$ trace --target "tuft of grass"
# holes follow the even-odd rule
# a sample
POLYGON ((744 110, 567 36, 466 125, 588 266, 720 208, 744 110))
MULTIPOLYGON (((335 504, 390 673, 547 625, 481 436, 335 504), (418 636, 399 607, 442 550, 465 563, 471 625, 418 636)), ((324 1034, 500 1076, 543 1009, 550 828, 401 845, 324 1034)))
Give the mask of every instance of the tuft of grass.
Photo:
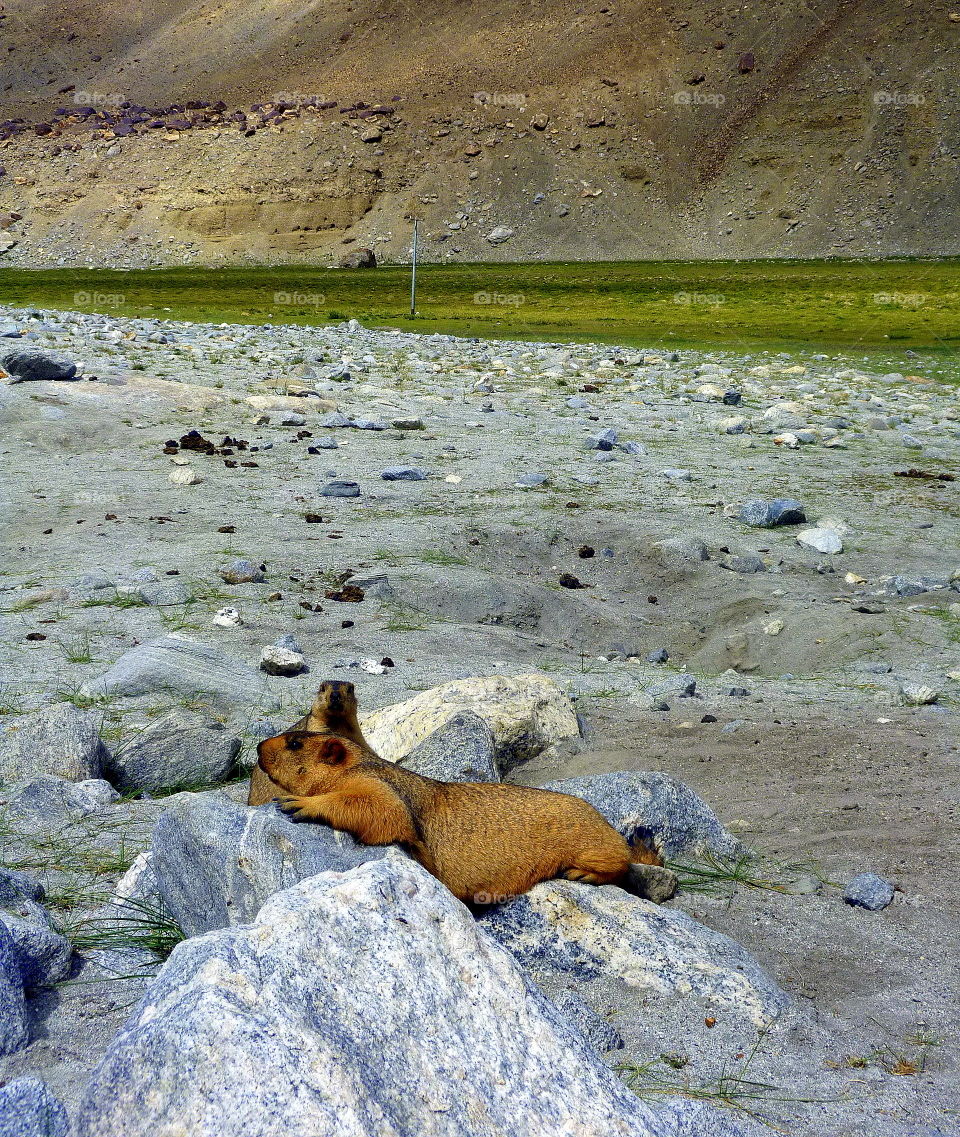
POLYGON ((31 611, 45 602, 41 599, 36 597, 26 597, 13 603, 10 607, 4 609, 4 614, 16 614, 31 611))
POLYGON ((0 716, 7 715, 18 715, 25 713, 25 704, 22 697, 4 686, 0 688, 0 716))
POLYGON ((127 899, 108 914, 101 914, 62 924, 60 930, 79 953, 97 950, 149 950, 161 960, 167 959, 175 947, 186 938, 182 929, 160 900, 154 901, 127 899))
POLYGON ((730 1071, 725 1068, 715 1077, 702 1082, 694 1082, 689 1075, 679 1076, 690 1060, 684 1055, 666 1054, 638 1063, 622 1063, 616 1068, 631 1090, 641 1098, 678 1097, 707 1102, 756 1117, 756 1108, 765 1104, 796 1103, 809 1104, 817 1100, 787 1096, 779 1086, 754 1079, 749 1072, 764 1041, 765 1032, 761 1031, 753 1048, 745 1056, 741 1065, 730 1071))
POLYGON ((147 607, 147 602, 140 597, 131 595, 119 595, 107 598, 90 598, 81 602, 80 608, 102 607, 107 606, 122 609, 127 609, 147 607))
POLYGON ((92 649, 91 638, 87 631, 69 640, 58 640, 57 644, 68 663, 90 663, 95 661, 92 649))
POLYGON ((679 887, 682 891, 729 897, 736 886, 787 894, 791 894, 790 875, 802 871, 817 877, 822 883, 831 887, 838 887, 837 883, 827 879, 812 867, 801 864, 781 865, 764 858, 747 853, 737 857, 724 857, 707 849, 697 857, 667 863, 678 876, 679 887))
POLYGON ((394 604, 389 605, 384 603, 381 607, 381 612, 386 615, 386 630, 392 632, 423 631, 427 629, 428 625, 425 619, 418 613, 413 610, 394 604))

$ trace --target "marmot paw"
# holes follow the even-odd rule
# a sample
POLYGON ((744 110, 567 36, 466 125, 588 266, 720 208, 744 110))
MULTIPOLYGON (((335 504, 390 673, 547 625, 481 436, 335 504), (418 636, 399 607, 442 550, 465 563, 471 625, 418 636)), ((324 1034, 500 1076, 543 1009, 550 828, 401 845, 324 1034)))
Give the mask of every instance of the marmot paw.
POLYGON ((304 821, 305 820, 311 820, 312 816, 307 807, 310 799, 297 796, 285 796, 276 799, 279 809, 294 820, 304 821))

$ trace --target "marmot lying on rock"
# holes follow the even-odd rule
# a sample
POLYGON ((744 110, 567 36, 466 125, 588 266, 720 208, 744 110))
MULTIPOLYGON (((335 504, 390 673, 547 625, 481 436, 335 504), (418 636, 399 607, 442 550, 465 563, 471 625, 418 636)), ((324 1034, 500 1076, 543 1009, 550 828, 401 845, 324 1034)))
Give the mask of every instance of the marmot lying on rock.
MULTIPOLYGON (((290 729, 335 735, 354 742, 372 755, 373 751, 364 738, 359 724, 355 689, 353 683, 342 681, 325 681, 319 688, 309 713, 293 725, 290 729)), ((283 789, 272 782, 259 763, 252 769, 247 804, 251 806, 261 806, 283 794, 283 789)))
POLYGON ((616 883, 646 898, 661 900, 675 892, 676 878, 663 864, 658 852, 639 844, 632 847, 591 805, 573 796, 533 788, 502 784, 439 782, 385 761, 352 739, 294 730, 259 743, 259 763, 273 783, 289 793, 279 798, 280 808, 298 820, 321 822, 346 831, 367 845, 398 843, 463 901, 487 905, 525 892, 539 882, 557 877, 594 884, 616 883))

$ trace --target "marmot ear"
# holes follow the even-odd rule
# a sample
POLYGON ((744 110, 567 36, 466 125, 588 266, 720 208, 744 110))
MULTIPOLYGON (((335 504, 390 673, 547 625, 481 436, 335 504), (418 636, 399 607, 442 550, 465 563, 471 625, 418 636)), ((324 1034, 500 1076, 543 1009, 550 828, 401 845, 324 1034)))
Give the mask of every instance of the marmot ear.
POLYGON ((349 753, 345 745, 338 739, 333 738, 322 741, 315 756, 326 764, 335 765, 343 763, 348 757, 349 753))

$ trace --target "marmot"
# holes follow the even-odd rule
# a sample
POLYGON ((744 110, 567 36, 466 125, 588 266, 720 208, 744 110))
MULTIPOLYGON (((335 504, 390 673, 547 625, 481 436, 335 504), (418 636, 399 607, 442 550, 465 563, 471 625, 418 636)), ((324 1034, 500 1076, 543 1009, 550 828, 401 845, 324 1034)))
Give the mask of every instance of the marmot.
MULTIPOLYGON (((663 899, 674 890, 660 878, 655 896, 643 866, 664 864, 657 852, 642 845, 631 846, 589 803, 567 794, 506 784, 452 783, 433 780, 383 760, 353 740, 303 731, 292 731, 259 743, 259 761, 271 780, 289 793, 280 797, 280 808, 298 820, 322 822, 352 834, 361 842, 372 845, 398 843, 464 902, 488 905, 525 892, 539 882, 558 877, 595 884, 617 883, 643 896, 663 899)), ((669 880, 675 889, 675 877, 661 868, 652 874, 669 880)))
MULTIPOLYGON (((326 681, 319 688, 309 713, 293 725, 290 729, 333 735, 350 740, 372 755, 374 753, 364 738, 359 724, 354 684, 343 681, 326 681)), ((272 782, 258 762, 251 772, 251 778, 247 806, 260 806, 283 794, 284 790, 272 782)))

